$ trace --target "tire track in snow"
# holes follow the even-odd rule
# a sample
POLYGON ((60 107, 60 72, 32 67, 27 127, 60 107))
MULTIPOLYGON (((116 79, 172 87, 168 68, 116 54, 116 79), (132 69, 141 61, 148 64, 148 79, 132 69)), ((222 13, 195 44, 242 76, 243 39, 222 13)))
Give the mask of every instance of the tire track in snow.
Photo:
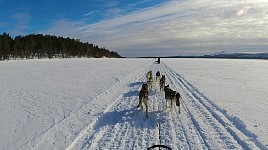
MULTIPOLYGON (((173 71, 173 70, 166 66, 174 78, 173 82, 177 83, 183 91, 188 96, 183 96, 188 98, 186 99, 191 101, 193 106, 202 114, 205 120, 210 123, 214 130, 219 133, 220 137, 225 143, 228 149, 229 148, 235 148, 232 146, 232 142, 231 138, 235 140, 242 148, 247 149, 256 149, 257 147, 261 149, 266 149, 264 145, 258 140, 255 138, 254 140, 254 134, 242 127, 240 119, 238 117, 239 121, 233 123, 233 118, 235 117, 232 117, 226 113, 226 111, 222 109, 214 103, 208 99, 205 95, 202 94, 188 82, 184 79, 178 74, 173 71), (225 129, 229 135, 225 135, 220 132, 224 129, 225 129)), ((189 101, 184 101, 184 103, 189 101)), ((186 105, 189 107, 189 104, 186 105)), ((193 109, 190 110, 193 111, 193 109)))

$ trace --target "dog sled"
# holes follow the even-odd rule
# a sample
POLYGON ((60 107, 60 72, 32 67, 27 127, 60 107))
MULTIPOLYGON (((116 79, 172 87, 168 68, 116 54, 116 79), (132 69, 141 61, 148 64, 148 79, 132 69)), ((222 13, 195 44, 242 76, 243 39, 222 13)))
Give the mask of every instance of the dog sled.
POLYGON ((158 148, 158 149, 162 148, 160 149, 169 150, 173 150, 171 148, 165 145, 154 145, 150 147, 146 150, 153 150, 158 148))

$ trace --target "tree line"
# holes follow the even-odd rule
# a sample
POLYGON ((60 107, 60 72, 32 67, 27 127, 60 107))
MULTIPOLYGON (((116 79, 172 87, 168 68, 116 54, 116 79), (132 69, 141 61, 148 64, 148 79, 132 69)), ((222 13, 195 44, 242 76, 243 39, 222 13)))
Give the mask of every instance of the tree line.
POLYGON ((38 34, 31 34, 24 36, 17 36, 13 39, 8 33, 3 33, 0 37, 0 60, 19 59, 47 58, 54 58, 56 57, 63 58, 80 57, 78 58, 85 57, 89 58, 92 57, 97 58, 106 57, 113 58, 117 58, 122 57, 116 52, 110 51, 104 48, 101 48, 88 42, 84 43, 77 39, 65 38, 57 36, 46 35, 38 34))

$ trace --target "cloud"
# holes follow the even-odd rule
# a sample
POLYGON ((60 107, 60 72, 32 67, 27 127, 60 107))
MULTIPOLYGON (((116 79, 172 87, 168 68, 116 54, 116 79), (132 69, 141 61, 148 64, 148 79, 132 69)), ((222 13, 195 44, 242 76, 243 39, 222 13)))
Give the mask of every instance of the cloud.
MULTIPOLYGON (((83 16, 86 17, 94 15, 94 17, 109 18, 113 18, 117 17, 123 13, 125 13, 125 12, 124 8, 119 7, 119 1, 115 0, 108 0, 110 1, 102 0, 93 0, 91 3, 92 6, 90 6, 96 9, 94 10, 84 14, 83 16)), ((88 19, 87 17, 86 19, 88 19)))
POLYGON ((208 0, 199 1, 187 0, 182 1, 173 1, 153 7, 148 8, 128 14, 122 15, 112 19, 107 19, 91 24, 87 24, 84 22, 77 22, 67 21, 57 22, 53 24, 50 30, 61 35, 69 36, 81 39, 83 41, 88 41, 116 51, 125 56, 150 56, 159 55, 162 51, 162 55, 196 54, 196 55, 209 53, 225 50, 241 51, 249 49, 255 50, 260 49, 264 50, 268 45, 268 18, 267 14, 268 2, 264 2, 259 0, 255 0, 248 4, 240 3, 236 1, 216 0, 218 1, 208 0), (243 14, 247 13, 247 15, 236 15, 243 8, 243 14), (61 29, 59 25, 61 23, 61 29))
POLYGON ((106 8, 117 7, 119 4, 120 3, 116 0, 108 0, 110 1, 104 0, 92 0, 91 4, 93 7, 100 8, 106 8))
POLYGON ((122 13, 122 10, 118 8, 109 8, 111 9, 107 9, 105 15, 106 17, 109 16, 107 17, 112 16, 116 16, 122 13))
POLYGON ((83 38, 84 35, 83 30, 79 29, 82 27, 86 25, 83 21, 71 21, 67 19, 60 19, 62 20, 57 20, 53 22, 53 23, 49 29, 38 31, 38 33, 45 34, 56 35, 66 37, 80 38, 79 39, 83 38))
POLYGON ((27 12, 22 11, 20 12, 15 13, 9 17, 16 23, 13 26, 12 24, 13 28, 13 29, 9 31, 11 34, 16 35, 21 35, 25 34, 26 30, 30 27, 30 22, 32 18, 32 16, 27 12))
POLYGON ((95 13, 95 11, 91 11, 89 12, 84 14, 83 16, 85 17, 90 16, 95 13))

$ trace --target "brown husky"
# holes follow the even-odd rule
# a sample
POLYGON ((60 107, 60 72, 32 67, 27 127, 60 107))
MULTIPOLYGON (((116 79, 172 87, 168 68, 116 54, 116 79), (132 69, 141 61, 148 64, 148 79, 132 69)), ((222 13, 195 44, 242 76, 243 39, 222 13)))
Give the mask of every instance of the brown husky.
POLYGON ((153 71, 150 71, 146 74, 147 82, 149 81, 150 77, 153 77, 152 72, 153 71))

